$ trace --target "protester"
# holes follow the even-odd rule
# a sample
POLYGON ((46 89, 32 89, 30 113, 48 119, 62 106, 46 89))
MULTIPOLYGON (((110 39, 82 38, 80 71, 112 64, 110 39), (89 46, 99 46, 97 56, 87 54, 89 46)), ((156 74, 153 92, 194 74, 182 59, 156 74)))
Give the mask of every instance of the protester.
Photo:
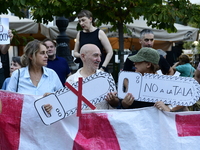
POLYGON ((52 69, 56 72, 59 77, 61 82, 62 82, 63 86, 64 86, 66 80, 71 73, 70 69, 67 62, 65 58, 59 57, 56 55, 56 42, 52 40, 47 38, 48 39, 43 40, 43 42, 47 49, 48 59, 47 67, 52 69))
POLYGON ((83 67, 77 70, 77 72, 67 78, 66 82, 72 84, 77 82, 79 77, 82 77, 83 79, 93 74, 98 73, 102 70, 100 70, 98 69, 101 61, 101 53, 99 49, 96 45, 92 44, 87 44, 83 46, 82 45, 80 52, 80 57, 83 63, 83 67))
POLYGON ((74 56, 77 58, 75 62, 77 62, 78 59, 80 63, 79 66, 80 69, 83 65, 82 62, 80 59, 80 50, 83 45, 88 44, 95 44, 100 49, 102 56, 101 55, 101 60, 102 60, 99 66, 101 70, 106 71, 107 71, 107 66, 111 59, 113 54, 113 51, 110 43, 106 35, 103 30, 101 30, 93 26, 94 20, 91 12, 87 10, 82 10, 78 15, 79 23, 83 30, 83 31, 78 32, 76 39, 76 41, 74 51, 74 56))
POLYGON ((180 72, 180 76, 187 77, 192 77, 194 76, 195 68, 190 64, 190 60, 188 55, 184 54, 183 54, 179 56, 179 61, 175 63, 172 67, 174 70, 175 71, 176 71, 180 72))
MULTIPOLYGON (((160 57, 157 51, 151 48, 146 47, 142 47, 137 54, 129 57, 128 59, 132 61, 135 65, 135 72, 138 72, 144 75, 144 73, 149 73, 156 74, 156 72, 159 68, 159 65, 158 65, 160 57)), ((166 111, 170 111, 170 108, 162 102, 160 101, 155 103, 149 102, 144 102, 135 100, 134 96, 130 93, 127 93, 127 94, 123 100, 119 100, 121 104, 121 108, 128 109, 140 108, 145 107, 154 106, 159 109, 162 110, 166 111)), ((108 95, 106 99, 108 102, 112 100, 108 95)), ((125 89, 128 87, 124 83, 125 89)))
MULTIPOLYGON (((0 59, 0 88, 2 88, 3 83, 5 79, 4 70, 3 65, 1 61, 1 58, 0 59)), ((8 52, 10 45, 11 44, 7 44, 5 45, 0 45, 0 54, 5 54, 8 52)), ((12 30, 8 30, 8 36, 10 39, 10 43, 12 41, 13 37, 12 30)), ((1 57, 1 55, 0 56, 1 57)))
MULTIPOLYGON (((12 57, 12 60, 10 66, 10 76, 11 76, 14 71, 21 68, 22 66, 20 59, 20 57, 18 56, 14 57, 12 57)), ((3 84, 2 89, 5 90, 6 90, 6 88, 10 80, 10 77, 7 77, 9 78, 6 78, 3 84)))
POLYGON ((14 92, 23 93, 21 94, 37 95, 42 96, 46 93, 51 93, 55 92, 60 89, 63 88, 61 81, 60 81, 58 76, 55 72, 55 71, 46 67, 48 58, 47 51, 46 47, 39 41, 37 40, 33 40, 26 45, 24 49, 24 53, 21 57, 21 62, 23 66, 26 66, 13 72, 9 83, 6 89, 6 90, 14 92))
MULTIPOLYGON (((83 63, 83 67, 82 67, 76 71, 77 72, 73 74, 68 77, 66 81, 67 82, 72 85, 77 82, 80 77, 84 79, 89 76, 93 75, 93 74, 101 72, 103 70, 99 70, 99 65, 101 61, 101 53, 99 49, 96 45, 92 44, 86 44, 82 46, 80 52, 80 57, 83 63)), ((97 104, 96 103, 96 108, 99 109, 106 109, 111 108, 106 101, 104 101, 97 104)), ((45 107, 45 109, 49 114, 52 108, 52 107, 49 103, 49 105, 45 107)))
MULTIPOLYGON (((141 45, 141 47, 148 47, 152 48, 154 43, 154 34, 152 30, 148 29, 143 29, 140 33, 140 37, 139 42, 141 45)), ((167 75, 173 75, 174 73, 173 69, 172 69, 166 59, 161 55, 160 56, 159 65, 162 72, 162 74, 167 75)), ((126 60, 124 64, 124 66, 123 70, 126 71, 135 71, 135 67, 133 63, 129 59, 129 57, 136 54, 137 52, 133 54, 131 54, 129 55, 126 60)))

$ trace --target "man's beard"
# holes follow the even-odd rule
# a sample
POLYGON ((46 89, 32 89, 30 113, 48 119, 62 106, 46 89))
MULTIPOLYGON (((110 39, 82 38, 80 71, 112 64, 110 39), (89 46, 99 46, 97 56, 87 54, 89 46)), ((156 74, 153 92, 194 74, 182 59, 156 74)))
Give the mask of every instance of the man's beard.
POLYGON ((54 56, 56 55, 48 55, 48 59, 54 59, 54 56))

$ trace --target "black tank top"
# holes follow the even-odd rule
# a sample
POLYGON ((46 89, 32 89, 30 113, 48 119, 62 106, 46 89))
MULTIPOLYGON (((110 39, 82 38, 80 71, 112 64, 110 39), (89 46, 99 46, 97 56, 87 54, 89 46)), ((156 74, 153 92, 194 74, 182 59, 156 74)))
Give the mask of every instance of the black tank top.
MULTIPOLYGON (((86 44, 95 44, 100 50, 102 54, 100 66, 101 68, 103 61, 104 63, 105 57, 105 52, 103 50, 103 45, 102 45, 100 40, 98 36, 99 34, 99 29, 94 30, 96 31, 90 32, 85 32, 81 31, 80 33, 79 42, 80 47, 79 48, 79 53, 81 48, 81 47, 86 44)), ((80 68, 83 66, 82 61, 81 61, 79 65, 79 69, 80 68)))

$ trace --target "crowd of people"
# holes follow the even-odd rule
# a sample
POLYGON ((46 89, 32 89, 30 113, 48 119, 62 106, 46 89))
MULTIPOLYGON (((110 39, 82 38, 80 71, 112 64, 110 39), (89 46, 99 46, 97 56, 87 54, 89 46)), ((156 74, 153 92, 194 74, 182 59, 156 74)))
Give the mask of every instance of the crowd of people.
MULTIPOLYGON (((91 12, 87 10, 83 10, 77 15, 79 23, 83 30, 78 32, 74 49, 74 55, 77 59, 75 61, 79 63, 79 69, 72 75, 66 59, 56 56, 56 42, 51 39, 45 39, 42 41, 35 40, 31 41, 25 46, 23 56, 13 57, 10 66, 10 77, 6 79, 1 75, 2 89, 5 90, 24 94, 44 96, 53 93, 65 86, 65 82, 72 84, 77 82, 79 77, 85 78, 101 71, 108 71, 107 67, 113 55, 112 47, 105 33, 94 26, 94 20, 91 12)), ((171 67, 165 58, 167 52, 153 49, 154 41, 154 35, 153 30, 145 29, 140 32, 139 42, 142 48, 135 53, 129 55, 125 61, 123 71, 129 71, 138 72, 144 75, 144 73, 149 73, 156 74, 159 69, 160 69, 163 75, 173 75, 176 71, 180 71, 180 76, 189 77, 193 77, 200 83, 200 65, 195 69, 190 63, 188 55, 181 55, 178 62, 171 67)), ((111 92, 113 93, 108 93, 105 99, 106 104, 98 109, 116 108, 121 109, 130 109, 154 106, 162 111, 183 111, 188 109, 182 106, 170 106, 165 104, 161 101, 154 103, 137 101, 131 93, 127 93, 123 100, 117 97, 117 92, 111 92)), ((0 47, 1 53, 7 53, 8 51, 9 45, 3 45, 0 47)), ((49 114, 53 106, 48 104, 44 107, 49 114)), ((9 29, 10 40, 12 40, 13 34, 9 29)), ((125 91, 127 85, 126 81, 124 81, 124 85, 125 91)), ((0 113, 1 111, 1 102, 0 104, 0 113)))

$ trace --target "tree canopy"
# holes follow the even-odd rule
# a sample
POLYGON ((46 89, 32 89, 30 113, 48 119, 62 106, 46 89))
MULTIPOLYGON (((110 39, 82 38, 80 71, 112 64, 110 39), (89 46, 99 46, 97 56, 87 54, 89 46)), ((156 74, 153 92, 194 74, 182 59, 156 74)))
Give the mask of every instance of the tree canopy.
MULTIPOLYGON (((196 24, 199 29, 200 27, 200 6, 195 4, 191 4, 189 0, 77 0, 16 0, 0 0, 0 13, 7 13, 9 9, 9 11, 20 17, 24 17, 23 10, 30 9, 32 14, 32 18, 38 22, 43 23, 47 23, 53 20, 53 16, 64 16, 67 18, 76 16, 79 11, 83 9, 88 9, 93 13, 94 17, 98 19, 97 25, 110 23, 113 27, 113 31, 114 30, 118 29, 119 35, 120 50, 123 51, 123 32, 129 32, 124 29, 124 24, 129 23, 133 23, 134 19, 138 19, 140 16, 144 16, 144 19, 146 19, 148 25, 152 25, 153 28, 161 29, 165 29, 169 32, 176 32, 176 28, 174 27, 174 23, 178 20, 186 25, 188 22, 196 24)), ((122 58, 121 56, 120 60, 123 61, 122 58)))

